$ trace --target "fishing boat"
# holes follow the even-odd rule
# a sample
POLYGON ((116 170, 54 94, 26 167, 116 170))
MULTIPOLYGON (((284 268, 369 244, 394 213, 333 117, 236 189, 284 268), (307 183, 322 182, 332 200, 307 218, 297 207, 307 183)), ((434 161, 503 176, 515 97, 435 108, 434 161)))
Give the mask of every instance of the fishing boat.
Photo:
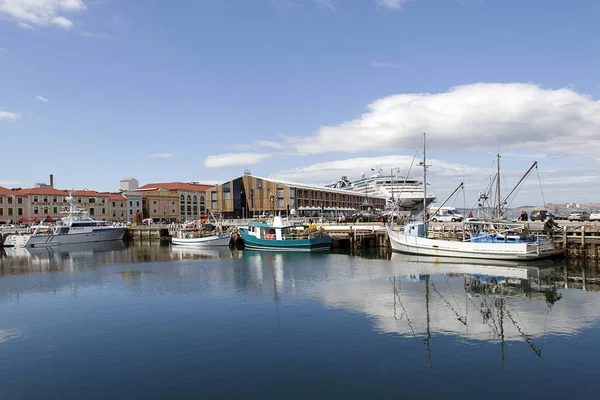
POLYGON ((332 242, 332 238, 325 233, 314 229, 307 229, 302 225, 291 223, 286 225, 280 216, 276 216, 271 223, 266 223, 255 221, 248 221, 248 228, 240 228, 240 233, 246 248, 252 249, 272 251, 301 251, 306 252, 323 251, 327 251, 331 250, 332 242))
POLYGON ((196 223, 191 227, 184 226, 180 228, 175 236, 171 238, 171 243, 178 246, 197 247, 230 246, 230 244, 232 235, 224 231, 224 229, 220 219, 217 219, 211 212, 210 216, 214 219, 215 225, 209 223, 196 225, 196 223), (208 231, 204 230, 208 227, 208 231))
MULTIPOLYGON (((402 230, 393 229, 391 225, 386 227, 393 251, 418 255, 505 260, 537 260, 562 254, 562 250, 555 248, 553 237, 540 234, 530 234, 518 226, 501 225, 489 222, 463 222, 463 237, 457 239, 429 238, 427 213, 423 213, 423 221, 407 223, 402 230)), ((423 134, 423 160, 420 164, 424 170, 424 182, 427 182, 427 172, 425 134, 423 134)), ((498 211, 498 217, 501 217, 500 205, 504 203, 499 200, 498 211)), ((423 203, 426 204, 426 193, 427 185, 424 184, 425 193, 423 203)), ((500 171, 498 162, 498 181, 500 171)))
POLYGON ((62 211, 68 215, 63 218, 55 225, 36 227, 34 233, 22 235, 9 235, 4 242, 4 246, 23 247, 29 248, 38 247, 48 247, 61 245, 123 240, 124 235, 127 230, 127 226, 116 226, 108 225, 105 221, 93 220, 86 211, 76 206, 73 195, 66 198, 70 205, 68 210, 62 211))
POLYGON ((210 235, 206 236, 194 237, 190 233, 190 235, 182 237, 172 237, 171 241, 173 245, 196 247, 228 246, 229 246, 231 239, 231 234, 222 234, 210 235))

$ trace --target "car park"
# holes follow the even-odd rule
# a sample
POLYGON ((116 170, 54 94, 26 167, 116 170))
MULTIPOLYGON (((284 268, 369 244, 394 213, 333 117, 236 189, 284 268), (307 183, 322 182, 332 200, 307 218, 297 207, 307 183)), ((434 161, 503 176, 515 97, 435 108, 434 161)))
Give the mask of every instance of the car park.
POLYGON ((590 219, 590 215, 589 212, 585 211, 574 211, 569 214, 567 218, 570 221, 585 221, 590 219))

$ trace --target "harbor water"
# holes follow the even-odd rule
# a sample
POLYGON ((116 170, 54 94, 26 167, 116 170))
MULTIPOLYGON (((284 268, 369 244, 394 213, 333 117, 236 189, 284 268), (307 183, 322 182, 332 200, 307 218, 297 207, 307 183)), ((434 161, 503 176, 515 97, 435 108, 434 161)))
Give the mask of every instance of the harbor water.
POLYGON ((153 245, 125 247, 122 242, 53 249, 5 249, 0 258, 0 399, 315 399, 444 398, 448 399, 563 398, 597 398, 600 355, 600 295, 593 279, 597 267, 580 267, 549 261, 531 264, 470 262, 427 259, 399 255, 372 255, 283 253, 222 249, 190 250, 153 245))

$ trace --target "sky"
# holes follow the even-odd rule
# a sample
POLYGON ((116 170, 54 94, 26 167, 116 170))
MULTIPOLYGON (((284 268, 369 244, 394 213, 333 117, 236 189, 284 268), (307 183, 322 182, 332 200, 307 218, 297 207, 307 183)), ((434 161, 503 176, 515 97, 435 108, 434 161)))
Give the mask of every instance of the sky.
POLYGON ((135 177, 142 183, 173 181, 219 183, 241 176, 248 169, 253 175, 318 185, 328 184, 344 175, 354 180, 376 168, 402 176, 421 177, 422 137, 426 131, 429 188, 442 202, 460 182, 465 182, 465 194, 452 204, 471 206, 496 170, 496 154, 501 154, 502 190, 512 188, 534 161, 538 162, 512 205, 600 201, 600 54, 598 48, 600 2, 591 0, 179 0, 0 0, 0 138, 2 158, 0 185, 7 187, 30 187, 54 174, 55 187, 116 191, 121 179, 135 177))

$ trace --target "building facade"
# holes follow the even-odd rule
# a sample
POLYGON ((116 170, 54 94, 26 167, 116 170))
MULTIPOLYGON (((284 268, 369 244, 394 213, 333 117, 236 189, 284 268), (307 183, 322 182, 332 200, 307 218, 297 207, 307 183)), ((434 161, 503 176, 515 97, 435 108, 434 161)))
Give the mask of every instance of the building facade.
POLYGON ((385 197, 367 197, 363 194, 346 190, 313 186, 304 184, 280 181, 272 179, 253 176, 247 172, 243 176, 216 186, 206 192, 208 201, 207 208, 214 213, 220 213, 227 218, 251 218, 267 214, 275 214, 288 215, 292 213, 301 214, 301 211, 307 211, 315 215, 335 215, 343 213, 347 214, 364 210, 385 209, 386 201, 385 197))
POLYGON ((169 182, 167 183, 155 183, 147 184, 139 188, 139 191, 142 195, 144 199, 144 218, 151 218, 169 222, 181 222, 202 219, 206 211, 206 191, 214 187, 197 183, 169 182))

